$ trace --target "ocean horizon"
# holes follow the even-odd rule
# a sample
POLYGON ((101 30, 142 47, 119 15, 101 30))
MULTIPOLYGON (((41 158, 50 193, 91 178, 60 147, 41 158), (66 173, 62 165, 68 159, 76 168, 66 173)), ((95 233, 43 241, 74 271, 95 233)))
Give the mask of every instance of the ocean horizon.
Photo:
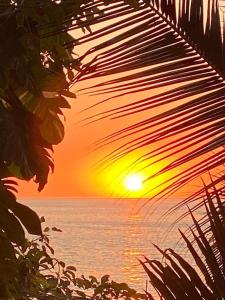
POLYGON ((99 278, 106 274, 110 275, 111 279, 120 282, 127 282, 131 287, 140 291, 146 288, 146 282, 148 279, 138 259, 143 260, 145 256, 152 259, 161 259, 162 258, 152 243, 159 245, 162 249, 169 248, 179 248, 179 236, 177 227, 183 230, 187 229, 187 219, 175 226, 176 214, 171 215, 162 221, 162 216, 177 200, 168 200, 154 206, 146 205, 142 207, 147 199, 121 198, 66 198, 43 199, 25 198, 18 200, 29 206, 37 212, 40 217, 44 216, 46 221, 42 227, 56 227, 62 230, 62 232, 50 232, 50 243, 55 250, 55 256, 69 265, 74 265, 77 269, 77 274, 86 276, 93 275, 99 278))

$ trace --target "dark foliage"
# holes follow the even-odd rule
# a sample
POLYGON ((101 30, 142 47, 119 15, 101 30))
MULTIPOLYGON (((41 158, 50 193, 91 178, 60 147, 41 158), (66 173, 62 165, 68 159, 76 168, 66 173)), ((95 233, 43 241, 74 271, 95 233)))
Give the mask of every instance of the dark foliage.
MULTIPOLYGON (((0 298, 5 299, 55 299, 63 293, 64 299, 73 299, 66 297, 68 286, 65 280, 61 282, 56 276, 52 279, 51 288, 55 292, 48 294, 43 288, 48 290, 51 278, 47 279, 39 270, 45 266, 40 257, 46 260, 47 268, 53 267, 53 261, 45 252, 45 248, 40 248, 38 243, 28 243, 25 237, 26 232, 35 235, 39 235, 44 243, 48 244, 43 236, 40 220, 36 213, 28 207, 17 202, 16 197, 16 182, 10 178, 19 178, 25 180, 33 179, 38 185, 38 191, 42 190, 47 182, 49 172, 54 170, 52 156, 53 146, 61 142, 64 136, 63 109, 71 107, 68 98, 75 99, 76 95, 68 90, 81 66, 81 60, 73 53, 73 49, 77 42, 68 32, 74 27, 80 28, 85 32, 91 30, 90 25, 103 15, 96 5, 101 5, 101 1, 57 1, 47 0, 41 1, 25 0, 1 0, 0 5, 0 37, 2 42, 0 49, 0 188, 0 298)), ((113 285, 106 277, 105 282, 108 286, 109 295, 111 286, 114 293, 135 293, 126 286, 113 285)), ((96 287, 100 288, 96 295, 96 299, 105 292, 102 283, 96 282, 96 287)), ((63 269, 66 275, 73 271, 68 269, 68 272, 63 269)))
POLYGON ((189 262, 183 257, 172 249, 167 249, 163 252, 159 247, 155 246, 163 256, 164 260, 163 262, 147 259, 142 264, 150 279, 150 281, 154 287, 165 300, 186 299, 191 299, 220 300, 224 299, 225 289, 224 291, 225 282, 224 271, 225 253, 224 251, 225 247, 224 230, 225 212, 223 200, 215 188, 214 183, 212 183, 213 187, 212 191, 205 190, 206 194, 204 201, 206 214, 202 220, 196 220, 192 213, 193 226, 188 229, 192 236, 186 232, 184 233, 180 231, 183 241, 188 250, 189 260, 192 258, 189 262))
MULTIPOLYGON (((41 1, 15 1, 1 0, 0 5, 0 36, 1 40, 0 55, 0 183, 0 299, 15 299, 15 289, 17 293, 21 287, 19 283, 20 277, 25 275, 18 273, 18 254, 15 247, 19 247, 20 251, 25 251, 26 247, 25 231, 31 234, 42 236, 42 232, 40 220, 36 213, 28 207, 17 202, 15 195, 16 191, 15 182, 10 177, 19 178, 25 180, 33 179, 38 185, 38 191, 42 190, 47 182, 49 172, 54 170, 54 166, 51 154, 54 145, 58 144, 64 137, 63 108, 71 108, 67 98, 76 98, 75 94, 69 91, 70 85, 80 65, 79 59, 73 55, 73 47, 66 49, 65 44, 75 40, 67 31, 74 21, 82 18, 87 21, 86 10, 89 1, 64 1, 60 3, 51 0, 41 1)), ((31 299, 29 298, 22 298, 18 296, 18 299, 31 299)), ((85 25, 80 24, 83 29, 85 25)))
MULTIPOLYGON (((66 265, 63 261, 57 259, 54 255, 54 251, 49 242, 49 238, 46 234, 50 232, 50 228, 46 227, 43 232, 47 232, 41 237, 31 241, 25 240, 22 247, 11 248, 12 257, 10 257, 12 263, 6 263, 7 269, 3 269, 2 261, 0 261, 0 276, 1 280, 0 293, 0 299, 5 300, 29 300, 34 299, 43 300, 47 299, 56 300, 105 300, 109 299, 134 300, 149 299, 146 295, 138 292, 124 283, 119 283, 112 280, 106 275, 99 279, 93 276, 86 277, 84 276, 78 276, 75 266, 66 265), (7 281, 9 272, 13 272, 14 277, 7 281)), ((54 226, 51 230, 56 231, 62 231, 54 226)), ((1 246, 4 241, 0 240, 1 246)))

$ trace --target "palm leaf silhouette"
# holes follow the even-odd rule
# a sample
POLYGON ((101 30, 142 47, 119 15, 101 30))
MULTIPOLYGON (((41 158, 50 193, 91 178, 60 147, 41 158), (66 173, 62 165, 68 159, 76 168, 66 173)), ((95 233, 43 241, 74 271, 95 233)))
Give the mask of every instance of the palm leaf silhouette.
MULTIPOLYGON (((183 242, 185 243, 189 254, 189 261, 175 251, 171 249, 162 250, 156 246, 157 250, 164 256, 164 261, 161 262, 150 259, 141 262, 152 283, 163 299, 202 299, 209 300, 224 299, 224 285, 225 279, 224 275, 225 265, 225 255, 224 248, 225 244, 224 233, 224 208, 223 201, 213 186, 213 194, 207 189, 204 190, 206 195, 204 201, 206 215, 204 217, 205 221, 203 226, 202 222, 199 222, 191 212, 193 222, 193 226, 189 229, 193 239, 187 237, 187 235, 180 231, 183 242), (196 267, 193 267, 193 262, 196 267)), ((210 184, 214 185, 214 181, 210 184)))
MULTIPOLYGON (((224 46, 220 21, 218 1, 207 1, 207 8, 203 5, 203 1, 186 0, 174 1, 141 1, 138 10, 124 12, 122 3, 115 15, 109 8, 107 20, 120 16, 124 18, 80 38, 79 43, 91 42, 102 36, 118 30, 118 34, 91 48, 83 57, 90 57, 89 61, 83 68, 77 79, 86 82, 87 87, 80 92, 101 97, 101 101, 93 106, 125 96, 137 95, 137 93, 149 91, 149 97, 137 99, 131 103, 102 112, 98 116, 98 120, 106 118, 121 119, 144 111, 149 112, 149 117, 109 135, 94 144, 97 148, 121 140, 121 145, 108 154, 102 162, 106 165, 140 148, 150 148, 136 163, 149 162, 149 167, 153 164, 165 160, 169 157, 175 157, 174 161, 158 172, 155 176, 183 166, 183 170, 167 180, 167 184, 157 196, 166 197, 194 178, 219 167, 225 163, 224 148, 224 106, 225 102, 224 67, 224 46), (88 79, 99 77, 100 83, 88 86, 88 79), (151 116, 151 111, 157 107, 162 109, 159 114, 151 116), (151 93, 155 88, 164 88, 162 92, 151 93), (130 142, 124 142, 129 136, 130 142), (117 75, 110 79, 110 75, 117 75), (157 148, 158 141, 161 146, 157 148)), ((180 216, 178 220, 191 215, 194 224, 189 228, 192 238, 181 232, 182 238, 193 261, 189 262, 172 249, 162 250, 156 246, 165 259, 165 263, 146 258, 142 264, 152 284, 162 298, 167 300, 184 299, 224 299, 225 242, 224 237, 224 208, 221 196, 225 187, 219 184, 224 181, 224 174, 220 173, 208 185, 171 209, 168 213, 185 204, 191 204, 191 209, 180 216), (204 206, 207 214, 197 221, 193 212, 204 206), (207 196, 202 200, 203 192, 207 196), (194 260, 196 268, 192 267, 194 260)), ((85 119, 87 123, 96 122, 96 114, 85 119)), ((150 300, 155 297, 148 293, 150 300)))
MULTIPOLYGON (((86 82, 86 87, 79 92, 101 96, 101 101, 94 106, 113 99, 118 99, 122 96, 136 94, 145 91, 149 91, 149 97, 138 99, 126 105, 114 107, 101 113, 97 116, 99 120, 106 118, 118 119, 130 116, 144 111, 149 112, 149 117, 109 135, 96 143, 96 147, 101 147, 109 143, 120 140, 122 144, 105 158, 104 163, 110 163, 137 149, 150 147, 137 163, 150 161, 149 166, 160 161, 164 161, 169 157, 175 157, 174 161, 168 165, 155 175, 167 172, 185 164, 184 170, 166 181, 167 187, 161 190, 160 196, 169 195, 188 182, 201 175, 222 165, 225 160, 223 146, 225 141, 224 128, 224 94, 225 90, 224 79, 224 48, 219 11, 219 3, 215 0, 206 2, 186 0, 174 1, 140 1, 133 7, 118 1, 111 1, 109 6, 95 22, 103 22, 103 26, 91 32, 77 40, 78 44, 93 42, 103 36, 109 35, 106 41, 97 44, 81 57, 89 60, 83 67, 76 80, 86 82), (88 79, 97 78, 102 81, 95 85, 88 85, 88 79), (161 107, 161 113, 151 116, 151 110, 161 107), (152 93, 154 88, 164 88, 162 92, 152 93), (104 25, 104 20, 112 20, 110 25, 104 25), (129 143, 122 142, 126 137, 130 137, 129 143), (118 75, 109 80, 108 75, 118 75), (161 141, 160 147, 153 146, 161 141), (109 36, 113 31, 115 36, 109 36), (203 156, 201 160, 195 159, 203 156)), ((94 114, 84 120, 88 122, 96 122, 96 115, 94 114)))

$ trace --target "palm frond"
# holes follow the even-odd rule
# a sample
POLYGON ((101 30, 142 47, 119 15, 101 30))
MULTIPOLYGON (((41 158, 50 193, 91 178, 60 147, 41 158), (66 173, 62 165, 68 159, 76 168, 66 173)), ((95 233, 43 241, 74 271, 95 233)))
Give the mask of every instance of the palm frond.
POLYGON ((155 175, 159 175, 184 165, 186 168, 169 180, 167 188, 162 191, 161 196, 173 192, 186 183, 202 174, 223 164, 225 158, 223 148, 225 139, 224 132, 224 124, 225 87, 223 75, 224 71, 224 46, 221 31, 218 1, 208 1, 207 11, 202 1, 165 1, 146 1, 134 12, 121 15, 123 19, 101 28, 79 39, 77 43, 87 43, 114 31, 114 36, 101 43, 94 46, 84 55, 87 59, 90 55, 90 60, 82 69, 80 74, 77 78, 78 81, 85 81, 86 87, 79 92, 97 96, 103 98, 100 102, 93 105, 90 109, 105 102, 125 96, 135 95, 135 99, 143 92, 149 92, 149 97, 142 99, 138 99, 131 103, 111 109, 89 117, 85 121, 89 123, 108 118, 117 119, 131 116, 145 111, 151 113, 155 108, 162 107, 162 113, 151 116, 111 134, 96 143, 97 148, 116 141, 121 143, 119 147, 114 149, 102 162, 110 163, 137 149, 144 148, 146 152, 136 163, 149 162, 149 167, 153 164, 164 161, 169 157, 174 157, 174 161, 155 175), (88 86, 88 79, 99 78, 100 83, 88 86), (155 88, 164 88, 163 92, 154 93, 155 88), (197 158, 208 154, 205 158, 196 162, 197 158), (205 21, 203 17, 203 12, 207 16, 205 21), (116 74, 116 79, 109 78, 116 74), (97 54, 93 60, 93 53, 97 54), (156 143, 161 143, 159 148, 156 143), (146 151, 148 146, 151 150, 146 151))
POLYGON ((158 251, 164 256, 164 262, 160 262, 150 259, 146 259, 142 264, 153 286, 165 300, 172 299, 190 299, 190 297, 194 299, 216 300, 224 298, 225 269, 224 260, 225 256, 224 247, 225 243, 224 234, 225 229, 224 224, 225 219, 224 208, 224 204, 216 189, 211 192, 205 188, 205 216, 206 224, 202 225, 194 216, 191 211, 193 225, 190 229, 193 240, 187 237, 187 235, 180 231, 183 240, 188 250, 189 257, 189 261, 172 249, 162 250, 157 246, 158 251), (204 230, 210 224, 211 231, 204 230), (169 296, 168 295, 167 291, 171 292, 169 296), (196 268, 192 267, 195 263, 196 268))

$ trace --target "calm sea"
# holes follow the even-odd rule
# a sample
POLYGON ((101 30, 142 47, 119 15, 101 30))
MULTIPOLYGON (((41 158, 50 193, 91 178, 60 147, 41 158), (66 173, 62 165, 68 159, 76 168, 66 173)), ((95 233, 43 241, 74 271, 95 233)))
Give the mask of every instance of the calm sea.
MULTIPOLYGON (((55 226, 61 229, 63 233, 53 232, 50 237, 51 243, 56 251, 56 256, 68 264, 76 266, 79 274, 87 275, 91 274, 99 277, 105 274, 110 274, 112 279, 121 282, 127 282, 130 286, 140 290, 145 288, 147 278, 143 270, 138 261, 144 257, 162 259, 151 243, 155 243, 163 248, 170 247, 179 247, 177 243, 179 239, 179 235, 176 227, 171 231, 169 231, 177 215, 173 215, 162 222, 162 216, 171 206, 171 201, 155 205, 155 207, 146 206, 142 208, 141 207, 147 200, 121 199, 74 199, 46 200, 21 200, 31 207, 41 216, 45 216, 46 222, 46 226, 55 226)), ((186 222, 180 223, 179 227, 183 229, 187 228, 186 222)))

